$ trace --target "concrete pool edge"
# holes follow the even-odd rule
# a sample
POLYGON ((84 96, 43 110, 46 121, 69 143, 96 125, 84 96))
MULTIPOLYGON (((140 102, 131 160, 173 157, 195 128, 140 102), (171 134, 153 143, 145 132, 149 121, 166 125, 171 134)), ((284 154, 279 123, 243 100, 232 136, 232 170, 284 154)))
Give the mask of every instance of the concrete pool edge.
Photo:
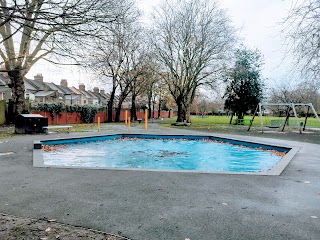
POLYGON ((37 140, 33 144, 33 167, 46 168, 69 169, 84 169, 107 170, 130 171, 139 171, 162 172, 167 172, 172 173, 176 172, 187 173, 195 173, 218 174, 253 175, 263 175, 267 176, 270 175, 279 176, 290 162, 300 148, 281 144, 274 145, 261 141, 257 141, 253 142, 251 141, 238 139, 234 137, 230 138, 223 137, 219 136, 209 135, 192 135, 170 134, 140 134, 118 133, 113 134, 109 134, 97 135, 82 137, 78 137, 58 138, 41 141, 37 140), (42 142, 74 141, 82 139, 90 139, 107 137, 109 136, 116 136, 120 137, 127 136, 156 136, 171 137, 169 136, 178 137, 198 137, 215 138, 223 141, 224 142, 237 142, 236 146, 237 145, 241 145, 240 142, 245 144, 241 144, 246 146, 255 145, 261 145, 267 147, 280 148, 287 149, 288 151, 285 156, 281 158, 279 162, 269 170, 265 172, 241 172, 219 171, 176 170, 143 169, 137 168, 115 168, 93 167, 67 166, 48 165, 44 164, 44 161, 42 153, 42 142))

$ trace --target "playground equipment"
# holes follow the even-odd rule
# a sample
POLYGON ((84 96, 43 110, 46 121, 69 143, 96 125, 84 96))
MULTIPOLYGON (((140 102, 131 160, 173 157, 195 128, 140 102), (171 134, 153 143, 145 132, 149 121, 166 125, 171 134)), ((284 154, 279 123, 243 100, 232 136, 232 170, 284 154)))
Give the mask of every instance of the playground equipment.
POLYGON ((285 126, 289 125, 290 112, 291 113, 292 111, 295 119, 295 124, 292 126, 297 128, 300 132, 305 131, 309 113, 310 109, 311 109, 315 117, 320 122, 319 116, 317 114, 312 104, 313 103, 259 103, 257 107, 256 108, 255 112, 249 126, 248 131, 250 131, 252 125, 255 117, 259 110, 260 124, 262 134, 264 132, 263 115, 263 106, 272 106, 285 107, 286 116, 284 121, 279 119, 280 120, 271 120, 270 124, 265 127, 272 128, 281 128, 281 131, 284 131, 285 127, 285 126), (306 115, 304 122, 299 122, 299 120, 296 109, 297 106, 302 106, 307 108, 306 115))

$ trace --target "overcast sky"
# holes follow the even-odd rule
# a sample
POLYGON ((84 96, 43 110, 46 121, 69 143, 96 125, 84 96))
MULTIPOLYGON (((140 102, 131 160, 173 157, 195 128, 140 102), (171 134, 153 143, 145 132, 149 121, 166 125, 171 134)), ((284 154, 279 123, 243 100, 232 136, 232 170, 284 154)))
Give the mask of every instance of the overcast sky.
MULTIPOLYGON (((235 26, 240 29, 240 38, 245 45, 251 48, 258 48, 264 56, 265 62, 263 73, 263 77, 268 79, 268 84, 272 86, 276 82, 287 80, 291 69, 290 58, 284 59, 284 51, 283 40, 280 33, 281 27, 281 22, 288 12, 292 4, 292 0, 221 0, 221 7, 226 9, 235 26)), ((62 78, 68 78, 70 85, 77 86, 79 82, 85 82, 89 87, 93 87, 94 84, 87 84, 88 76, 76 67, 52 67, 50 64, 41 62, 33 67, 26 77, 32 78, 36 73, 42 73, 45 81, 59 83, 62 78)), ((147 21, 147 14, 151 12, 153 8, 157 6, 160 0, 136 0, 140 9, 146 14, 143 21, 147 21)))

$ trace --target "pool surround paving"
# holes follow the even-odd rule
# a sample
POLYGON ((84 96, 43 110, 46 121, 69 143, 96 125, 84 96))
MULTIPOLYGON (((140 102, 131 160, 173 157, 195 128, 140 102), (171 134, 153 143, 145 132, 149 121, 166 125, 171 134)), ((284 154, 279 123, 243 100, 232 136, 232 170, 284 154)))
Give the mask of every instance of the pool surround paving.
POLYGON ((75 168, 107 170, 144 171, 176 172, 197 173, 227 174, 236 174, 259 175, 280 175, 300 148, 267 144, 260 142, 255 142, 245 141, 233 138, 220 137, 209 135, 164 135, 156 134, 152 135, 148 134, 134 134, 122 133, 119 134, 93 135, 88 137, 58 138, 42 141, 38 140, 34 141, 33 160, 33 166, 36 167, 71 168, 75 168), (93 141, 100 141, 110 139, 111 137, 115 139, 120 138, 125 138, 127 137, 132 138, 161 139, 173 139, 205 140, 205 139, 217 141, 222 143, 248 147, 251 148, 269 150, 275 150, 281 152, 286 152, 286 153, 277 164, 267 171, 253 172, 218 171, 182 170, 172 170, 152 169, 130 168, 113 168, 103 167, 73 166, 51 165, 44 163, 42 145, 55 145, 86 142, 93 141))

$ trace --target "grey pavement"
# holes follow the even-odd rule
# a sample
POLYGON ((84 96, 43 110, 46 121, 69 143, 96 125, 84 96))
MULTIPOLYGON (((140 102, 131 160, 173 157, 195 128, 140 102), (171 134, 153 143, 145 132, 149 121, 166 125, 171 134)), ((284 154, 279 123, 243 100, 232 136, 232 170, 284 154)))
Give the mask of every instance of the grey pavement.
MULTIPOLYGON (((91 228, 136 239, 171 239, 184 240, 188 238, 192 240, 233 239, 320 239, 320 145, 280 140, 258 138, 243 136, 235 136, 239 139, 298 147, 301 149, 280 176, 227 175, 221 174, 132 171, 47 168, 33 168, 32 163, 33 140, 38 140, 72 136, 84 136, 107 133, 128 133, 127 129, 122 125, 109 125, 99 133, 64 133, 44 135, 28 135, 7 139, 0 139, 0 212, 23 217, 56 219, 60 222, 91 228)), ((149 130, 145 132, 141 124, 131 128, 131 133, 182 134, 198 134, 192 131, 159 127, 152 123, 149 130)), ((210 134, 227 137, 235 137, 230 135, 210 134)))

